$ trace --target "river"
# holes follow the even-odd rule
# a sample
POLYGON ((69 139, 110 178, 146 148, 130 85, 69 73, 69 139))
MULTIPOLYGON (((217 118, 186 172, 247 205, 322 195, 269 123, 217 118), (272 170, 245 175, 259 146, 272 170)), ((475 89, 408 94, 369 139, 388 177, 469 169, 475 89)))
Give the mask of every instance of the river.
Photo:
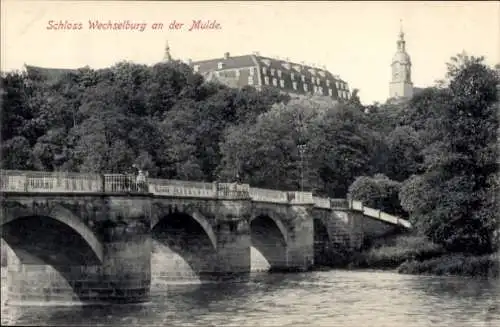
POLYGON ((2 307, 2 323, 25 325, 79 326, 257 326, 320 326, 421 327, 426 326, 495 327, 500 326, 500 280, 481 280, 459 277, 446 277, 402 275, 392 272, 331 270, 296 274, 255 274, 247 284, 180 284, 174 285, 157 280, 152 290, 151 302, 142 304, 91 307, 69 306, 2 307))

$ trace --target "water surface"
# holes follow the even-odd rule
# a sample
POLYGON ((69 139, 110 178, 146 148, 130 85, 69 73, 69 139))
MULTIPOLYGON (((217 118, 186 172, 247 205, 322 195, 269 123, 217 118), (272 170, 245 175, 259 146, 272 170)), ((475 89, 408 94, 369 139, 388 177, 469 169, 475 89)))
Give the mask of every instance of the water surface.
POLYGON ((369 326, 373 327, 474 326, 489 327, 500 326, 499 280, 481 280, 459 277, 414 276, 397 274, 392 272, 334 270, 297 274, 255 274, 248 284, 170 284, 157 279, 153 282, 151 302, 142 304, 89 307, 73 306, 62 306, 2 307, 2 323, 25 325, 79 326, 247 326, 369 326))

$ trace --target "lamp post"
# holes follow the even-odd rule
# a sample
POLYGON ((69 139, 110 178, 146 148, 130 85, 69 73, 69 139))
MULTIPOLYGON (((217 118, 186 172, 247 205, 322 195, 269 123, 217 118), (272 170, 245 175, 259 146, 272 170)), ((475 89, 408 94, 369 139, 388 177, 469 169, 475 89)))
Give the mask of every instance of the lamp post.
POLYGON ((300 173, 301 177, 300 184, 301 192, 303 192, 304 188, 304 156, 307 146, 305 141, 304 140, 304 128, 303 113, 299 110, 297 118, 298 122, 298 126, 297 130, 299 138, 299 141, 297 145, 300 157, 300 173))
POLYGON ((300 162, 301 180, 300 184, 301 186, 301 192, 303 192, 304 188, 304 155, 307 147, 306 144, 302 143, 298 145, 298 148, 300 156, 300 162))

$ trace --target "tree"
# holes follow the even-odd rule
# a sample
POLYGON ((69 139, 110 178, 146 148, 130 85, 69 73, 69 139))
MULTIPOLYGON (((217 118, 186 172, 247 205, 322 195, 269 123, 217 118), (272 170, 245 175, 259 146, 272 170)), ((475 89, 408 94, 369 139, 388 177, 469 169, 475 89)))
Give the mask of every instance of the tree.
MULTIPOLYGON (((449 67, 448 76, 452 77, 447 88, 443 90, 449 100, 436 112, 438 124, 428 124, 425 128, 433 141, 424 148, 424 173, 409 179, 403 186, 400 196, 404 208, 411 213, 412 220, 420 231, 432 240, 445 246, 448 250, 481 253, 492 251, 495 246, 493 235, 495 228, 495 217, 498 209, 493 200, 494 192, 498 190, 495 181, 497 177, 497 138, 498 122, 496 114, 498 77, 493 70, 483 64, 480 59, 465 59, 449 67)), ((442 98, 438 96, 428 99, 432 102, 442 103, 442 98)))
POLYGON ((391 180, 386 176, 381 174, 377 174, 372 177, 364 176, 359 177, 349 186, 349 198, 355 200, 362 201, 365 206, 378 209, 384 212, 400 216, 405 216, 407 215, 400 205, 398 197, 401 185, 398 181, 391 180))
POLYGON ((420 172, 420 168, 423 160, 421 153, 423 146, 420 140, 419 134, 409 126, 398 126, 390 133, 386 139, 387 147, 387 157, 385 171, 390 178, 401 182, 408 178, 412 175, 420 172))

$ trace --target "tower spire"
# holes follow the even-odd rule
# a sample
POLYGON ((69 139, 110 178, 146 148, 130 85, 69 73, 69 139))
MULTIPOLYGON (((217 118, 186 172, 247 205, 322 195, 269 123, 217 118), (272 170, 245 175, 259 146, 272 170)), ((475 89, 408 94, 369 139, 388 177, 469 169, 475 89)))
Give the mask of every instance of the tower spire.
POLYGON ((164 56, 164 60, 165 62, 169 62, 172 61, 172 57, 170 53, 170 49, 168 41, 166 43, 164 56))
POLYGON ((402 19, 400 19, 400 29, 399 38, 397 42, 398 51, 405 51, 405 42, 403 28, 402 19))

